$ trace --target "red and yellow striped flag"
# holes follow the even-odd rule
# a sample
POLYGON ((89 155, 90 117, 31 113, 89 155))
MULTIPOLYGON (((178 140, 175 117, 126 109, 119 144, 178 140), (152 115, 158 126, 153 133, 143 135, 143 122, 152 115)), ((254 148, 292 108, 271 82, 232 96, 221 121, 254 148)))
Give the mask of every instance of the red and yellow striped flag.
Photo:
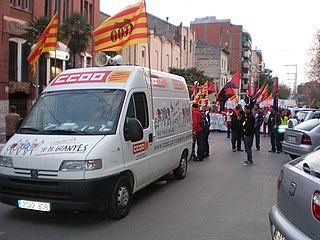
POLYGON ((235 101, 235 104, 238 105, 238 98, 237 89, 232 89, 233 93, 234 94, 230 97, 230 101, 235 101))
POLYGON ((266 84, 258 100, 259 103, 262 102, 268 98, 268 85, 266 84))
POLYGON ((117 14, 107 19, 97 28, 93 31, 94 45, 95 45, 94 50, 95 52, 100 51, 119 51, 124 47, 130 45, 149 41, 148 40, 148 30, 146 8, 144 0, 143 0, 133 5, 129 6, 117 14))
POLYGON ((27 59, 27 60, 32 66, 32 74, 34 77, 37 62, 42 52, 55 51, 56 49, 57 40, 58 24, 58 17, 57 13, 56 13, 51 20, 48 25, 43 32, 38 40, 38 41, 35 46, 32 50, 27 59))

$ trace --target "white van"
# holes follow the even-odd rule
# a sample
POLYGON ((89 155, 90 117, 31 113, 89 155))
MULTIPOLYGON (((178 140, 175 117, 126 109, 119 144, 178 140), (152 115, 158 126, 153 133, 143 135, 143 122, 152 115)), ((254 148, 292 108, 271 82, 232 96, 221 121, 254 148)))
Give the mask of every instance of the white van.
POLYGON ((154 70, 151 71, 151 87, 149 69, 136 66, 109 66, 67 70, 56 77, 44 91, 34 105, 16 133, 1 150, 0 159, 0 201, 19 208, 43 211, 68 210, 74 211, 95 210, 105 210, 111 218, 121 219, 127 215, 131 206, 132 194, 173 170, 174 178, 183 179, 187 171, 187 159, 191 156, 192 140, 192 117, 188 92, 184 78, 179 76, 154 70))

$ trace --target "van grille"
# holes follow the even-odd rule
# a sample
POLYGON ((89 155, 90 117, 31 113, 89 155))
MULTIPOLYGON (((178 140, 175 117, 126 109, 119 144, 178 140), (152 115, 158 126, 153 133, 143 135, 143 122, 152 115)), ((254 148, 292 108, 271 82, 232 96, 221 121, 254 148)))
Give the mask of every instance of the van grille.
MULTIPOLYGON (((58 176, 58 171, 50 170, 45 170, 37 169, 37 178, 41 178, 56 177, 58 176)), ((29 176, 30 178, 31 174, 31 169, 21 168, 14 168, 14 172, 19 176, 23 176, 24 177, 29 176)))
POLYGON ((67 201, 71 201, 72 197, 71 192, 65 192, 57 191, 59 188, 59 182, 55 181, 46 181, 34 179, 25 179, 9 178, 9 185, 5 186, 1 186, 0 191, 0 195, 6 196, 23 198, 27 199, 29 198, 41 200, 50 200, 67 201))
POLYGON ((30 189, 11 187, 2 187, 1 190, 1 195, 16 197, 29 199, 28 198, 36 199, 40 199, 66 201, 71 201, 71 193, 53 192, 49 191, 45 191, 30 189))

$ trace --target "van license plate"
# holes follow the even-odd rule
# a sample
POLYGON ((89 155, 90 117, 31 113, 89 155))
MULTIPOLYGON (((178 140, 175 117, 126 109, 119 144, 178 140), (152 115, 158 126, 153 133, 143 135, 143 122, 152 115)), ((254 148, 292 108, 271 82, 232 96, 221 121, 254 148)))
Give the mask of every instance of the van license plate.
POLYGON ((31 201, 25 200, 18 200, 18 208, 28 209, 32 210, 41 211, 49 212, 50 210, 50 203, 44 202, 31 201))

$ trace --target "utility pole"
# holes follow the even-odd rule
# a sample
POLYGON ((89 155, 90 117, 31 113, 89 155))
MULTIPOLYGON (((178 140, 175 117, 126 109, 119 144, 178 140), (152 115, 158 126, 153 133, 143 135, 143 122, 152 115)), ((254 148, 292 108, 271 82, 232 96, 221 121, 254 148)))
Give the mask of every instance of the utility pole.
POLYGON ((292 64, 290 65, 285 65, 283 66, 292 67, 290 68, 294 67, 295 72, 287 72, 287 74, 294 74, 294 79, 287 78, 287 80, 294 80, 294 84, 293 93, 295 99, 297 96, 297 64, 292 64))

